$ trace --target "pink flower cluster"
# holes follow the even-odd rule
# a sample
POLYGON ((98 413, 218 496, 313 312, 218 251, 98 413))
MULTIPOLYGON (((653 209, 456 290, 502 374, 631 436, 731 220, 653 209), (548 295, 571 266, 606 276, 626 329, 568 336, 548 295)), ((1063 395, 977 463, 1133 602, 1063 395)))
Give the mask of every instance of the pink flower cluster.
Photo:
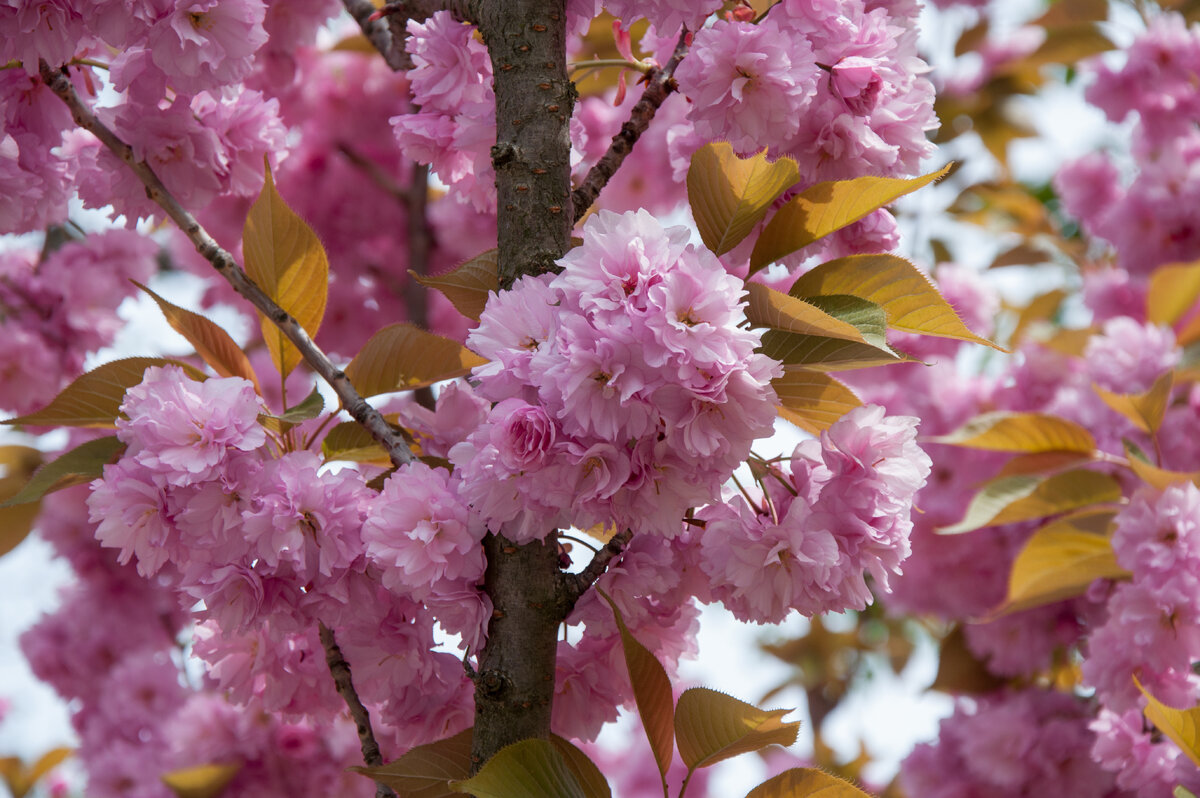
POLYGON ((154 257, 158 249, 150 239, 130 231, 112 230, 67 243, 41 255, 34 251, 15 249, 0 254, 0 328, 7 343, 0 351, 0 407, 23 413, 45 406, 66 383, 82 371, 85 356, 111 343, 121 324, 116 312, 121 302, 137 290, 129 280, 148 281, 156 267, 154 257))
MULTIPOLYGON (((164 108, 131 100, 115 108, 100 109, 98 115, 148 164, 186 208, 203 208, 222 195, 253 196, 262 186, 264 156, 284 150, 285 130, 278 117, 279 104, 256 91, 245 89, 219 97, 205 91, 191 98, 181 95, 164 108)), ((117 214, 124 214, 130 226, 139 218, 163 215, 160 209, 148 196, 139 178, 96 140, 77 140, 73 155, 79 162, 77 177, 79 194, 87 207, 103 208, 111 204, 117 214)))
POLYGON ((909 552, 912 500, 930 472, 930 459, 915 443, 916 418, 885 417, 883 407, 870 406, 853 410, 814 440, 803 441, 795 450, 786 469, 773 467, 765 482, 762 506, 752 506, 739 495, 728 504, 710 505, 697 513, 704 526, 700 565, 711 580, 713 597, 723 602, 740 620, 761 623, 779 623, 794 609, 805 615, 865 608, 873 599, 864 577, 871 575, 881 590, 887 591, 890 573, 897 573, 909 552))
POLYGON ((1091 153, 1066 166, 1055 179, 1067 209, 1091 235, 1113 243, 1121 266, 1142 279, 1152 268, 1168 262, 1193 260, 1200 252, 1200 231, 1189 211, 1200 197, 1200 135, 1195 127, 1200 118, 1200 106, 1194 88, 1200 65, 1200 26, 1187 26, 1182 17, 1173 13, 1157 16, 1127 50, 1127 61, 1117 70, 1098 58, 1089 65, 1095 80, 1086 93, 1088 100, 1101 108, 1116 123, 1135 113, 1139 120, 1133 136, 1136 178, 1125 186, 1113 158, 1103 153, 1091 153))
POLYGON ((1200 680, 1191 667, 1200 657, 1200 489, 1188 482, 1170 486, 1160 494, 1144 488, 1118 516, 1112 540, 1118 563, 1132 573, 1132 581, 1117 586, 1108 602, 1108 619, 1092 633, 1089 643, 1090 655, 1083 665, 1084 678, 1096 689, 1105 706, 1119 713, 1138 705, 1140 696, 1131 679, 1135 671, 1146 689, 1170 706, 1193 706, 1200 697, 1200 680))
POLYGON ((128 449, 93 485, 88 502, 98 541, 118 551, 122 563, 136 559, 138 570, 181 592, 200 620, 194 652, 209 665, 210 676, 239 703, 259 702, 267 710, 319 718, 339 710, 316 631, 318 621, 335 630, 345 655, 362 666, 364 700, 375 704, 399 741, 408 746, 424 735, 443 736, 469 724, 469 687, 456 656, 434 650, 434 623, 478 648, 490 607, 474 585, 482 575, 481 528, 451 492, 444 473, 419 464, 403 471, 378 497, 366 487, 357 471, 328 471, 314 453, 299 450, 273 457, 258 417, 263 408, 250 383, 239 378, 191 380, 177 367, 148 369, 142 384, 128 391, 117 433, 128 449))
POLYGON ((937 743, 919 745, 903 764, 899 779, 907 794, 929 798, 1008 798, 1019 795, 1042 796, 1067 795, 1077 798, 1110 798, 1114 793, 1112 776, 1101 769, 1089 758, 1090 736, 1087 726, 1090 710, 1086 703, 1069 694, 1032 688, 1016 692, 1008 691, 991 696, 960 700, 954 715, 941 722, 937 743))
POLYGON ((72 181, 88 207, 104 208, 110 204, 131 223, 159 213, 138 180, 90 135, 69 131, 73 124, 65 106, 37 78, 40 59, 55 68, 65 65, 81 97, 96 97, 101 80, 120 93, 117 104, 98 109, 98 115, 143 157, 189 210, 198 210, 222 195, 250 196, 261 186, 263 155, 283 153, 284 141, 277 106, 268 96, 294 74, 293 50, 311 41, 318 27, 338 5, 327 0, 306 0, 305 4, 251 0, 141 0, 135 3, 58 1, 46 3, 0 3, 0 64, 15 59, 20 67, 0 74, 0 232, 24 232, 64 220, 72 181), (68 65, 72 59, 92 59, 108 66, 103 78, 89 65, 68 65), (259 81, 259 91, 246 87, 259 70, 273 77, 259 81))
POLYGON ((513 290, 493 296, 467 344, 492 362, 475 370, 479 394, 497 403, 485 424, 449 454, 463 475, 463 494, 493 529, 520 541, 541 538, 560 525, 573 524, 583 528, 611 521, 639 532, 676 536, 685 510, 716 498, 721 485, 748 453, 752 440, 771 433, 775 397, 769 383, 778 366, 755 351, 757 335, 738 329, 740 281, 727 274, 712 254, 688 245, 686 228, 663 228, 650 214, 601 212, 584 226, 584 243, 561 258, 562 274, 522 280, 513 290))
POLYGON ((770 155, 790 155, 798 161, 805 182, 878 174, 913 174, 932 149, 924 134, 938 125, 932 109, 933 87, 923 76, 929 69, 917 56, 913 37, 908 36, 911 20, 893 15, 883 6, 873 8, 862 0, 788 0, 773 7, 762 22, 721 21, 697 33, 692 50, 676 71, 681 89, 693 102, 691 118, 702 139, 728 138, 738 152, 748 155, 766 146, 770 155))
POLYGON ((430 165, 441 180, 453 189, 456 197, 482 211, 494 211, 495 189, 490 150, 495 141, 495 110, 490 59, 484 45, 473 37, 474 27, 458 22, 449 11, 439 11, 423 23, 409 21, 406 48, 412 56, 414 67, 408 73, 414 100, 420 111, 394 116, 391 121, 398 144, 413 159, 430 165))
POLYGON ((663 36, 671 36, 682 27, 686 27, 689 31, 699 31, 709 15, 720 8, 722 4, 719 0, 604 0, 603 5, 608 12, 619 18, 628 26, 640 19, 647 19, 663 36))

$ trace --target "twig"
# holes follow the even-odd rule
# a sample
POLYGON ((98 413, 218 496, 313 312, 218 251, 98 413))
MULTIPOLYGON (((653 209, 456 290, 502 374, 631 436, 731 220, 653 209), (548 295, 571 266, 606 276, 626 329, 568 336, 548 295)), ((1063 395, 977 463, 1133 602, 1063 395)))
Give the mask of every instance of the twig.
MULTIPOLYGON (((361 701, 354 687, 350 667, 339 647, 332 631, 323 623, 319 624, 319 634, 326 656, 326 661, 338 692, 346 704, 355 723, 360 741, 363 760, 368 766, 375 767, 383 765, 383 759, 373 731, 368 710, 361 701)), ((376 798, 397 798, 391 787, 376 781, 376 798)))
POLYGON ((603 575, 610 563, 624 552, 633 536, 632 530, 627 528, 613 536, 593 557, 579 574, 563 574, 564 602, 564 616, 570 613, 578 599, 603 575))
POLYGON ((665 100, 676 88, 674 73, 679 63, 687 54, 689 47, 689 34, 685 31, 680 37, 667 64, 660 69, 653 69, 646 73, 646 87, 641 97, 631 110, 629 118, 614 137, 607 152, 594 164, 578 187, 573 190, 572 195, 575 222, 579 221, 596 200, 601 191, 616 172, 646 129, 665 100))
POLYGON ((222 248, 168 190, 147 163, 137 158, 132 149, 90 111, 75 91, 64 71, 55 71, 43 60, 39 65, 43 82, 67 104, 76 123, 93 134, 135 173, 146 187, 147 195, 162 208, 217 271, 233 288, 276 325, 299 351, 311 368, 331 385, 347 412, 367 430, 388 452, 392 463, 398 467, 414 459, 403 437, 395 433, 380 413, 363 399, 344 374, 316 345, 300 324, 266 294, 248 277, 229 252, 222 248))

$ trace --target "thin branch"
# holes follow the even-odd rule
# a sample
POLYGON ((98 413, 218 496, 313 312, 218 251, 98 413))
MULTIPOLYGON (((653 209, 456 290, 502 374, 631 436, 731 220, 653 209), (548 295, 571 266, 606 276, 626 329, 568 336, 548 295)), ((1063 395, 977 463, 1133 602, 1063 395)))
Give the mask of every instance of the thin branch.
POLYGON ((378 187, 390 195, 407 208, 410 201, 410 193, 408 189, 388 174, 376 163, 345 142, 338 142, 336 148, 349 162, 362 172, 378 187))
POLYGON ((81 100, 64 71, 55 71, 43 60, 40 67, 42 81, 67 104, 76 123, 93 134, 134 172, 146 187, 147 195, 162 208, 217 271, 233 288, 276 325, 299 351, 311 368, 331 385, 347 412, 367 430, 388 452, 391 460, 397 467, 414 459, 403 437, 396 433, 380 413, 363 399, 344 374, 316 345, 301 325, 266 294, 248 277, 229 252, 222 248, 168 190, 147 163, 137 158, 131 147, 100 121, 81 100))
MULTIPOLYGON (((339 647, 332 631, 323 623, 319 624, 319 634, 326 656, 326 661, 338 692, 346 704, 355 723, 359 738, 363 760, 368 766, 375 767, 383 765, 383 759, 373 731, 368 710, 361 701, 354 687, 350 667, 339 647)), ((376 798, 397 798, 391 788, 384 784, 376 781, 376 798)))
POLYGON ((405 49, 403 37, 394 37, 389 21, 374 16, 379 9, 369 0, 343 0, 343 4, 348 13, 353 17, 366 37, 384 58, 389 67, 394 71, 402 71, 413 68, 412 60, 405 49))
POLYGON ((572 195, 575 222, 579 221, 596 200, 601 191, 616 172, 646 129, 665 100, 677 88, 674 78, 674 73, 678 65, 688 52, 690 34, 685 31, 680 37, 667 64, 660 69, 651 69, 645 76, 646 87, 641 97, 631 110, 630 117, 614 137, 607 152, 593 165, 579 186, 573 190, 572 195))
POLYGON ((388 3, 379 9, 369 0, 342 0, 344 8, 355 20, 366 37, 381 54, 392 71, 403 71, 413 68, 411 57, 405 47, 408 20, 422 22, 440 10, 446 10, 462 21, 474 22, 475 16, 471 0, 404 0, 388 3))
POLYGON ((571 611, 578 600, 603 574, 611 563, 624 552, 633 536, 632 530, 627 528, 613 536, 593 557, 579 574, 562 574, 564 595, 564 617, 571 611))

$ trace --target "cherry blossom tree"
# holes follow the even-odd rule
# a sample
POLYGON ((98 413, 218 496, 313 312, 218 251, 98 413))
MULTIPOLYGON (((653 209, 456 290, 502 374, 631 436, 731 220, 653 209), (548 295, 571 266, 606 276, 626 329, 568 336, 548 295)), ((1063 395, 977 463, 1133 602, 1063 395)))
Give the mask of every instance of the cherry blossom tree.
MULTIPOLYGON (((1061 0, 1022 29, 991 28, 984 3, 944 3, 936 24, 956 29, 960 61, 933 73, 919 46, 919 3, 872 0, 691 1, 279 0, 0 1, 0 232, 14 235, 0 255, 1 402, 20 438, 3 447, 0 553, 36 529, 77 572, 60 605, 21 639, 33 671, 69 701, 89 796, 377 795, 576 796, 699 794, 712 763, 796 742, 798 720, 678 679, 678 661, 693 655, 701 605, 721 605, 748 625, 812 618, 806 638, 767 643, 769 653, 795 665, 817 742, 810 762, 785 758, 750 796, 863 795, 861 762, 839 762, 822 737, 824 721, 882 653, 902 667, 915 637, 940 644, 938 689, 957 697, 937 741, 917 747, 886 794, 917 796, 1181 796, 1200 790, 1200 491, 1200 395, 1195 386, 1200 243, 1192 209, 1200 45, 1192 4, 1061 0), (1065 164, 1045 186, 1016 181, 1006 157, 1024 130, 1011 109, 1056 80, 1075 84, 1129 138, 1065 164), (894 202, 959 190, 938 217, 990 228, 995 267, 1059 276, 1062 288, 1003 303, 953 234, 902 235, 894 202), (195 352, 95 360, 123 327, 118 307, 142 296, 195 352), (646 732, 622 758, 591 744, 625 707, 646 732), (983 183, 927 164, 938 147, 991 170, 983 183), (205 286, 196 308, 163 295, 184 272, 205 286), (251 332, 209 318, 215 307, 242 314, 251 332), (1131 33, 1122 53, 1104 33, 1121 24, 1131 33), (823 623, 831 612, 854 620, 848 632, 823 623)), ((13 798, 22 798, 69 753, 61 748, 32 763, 0 759, 13 798)))

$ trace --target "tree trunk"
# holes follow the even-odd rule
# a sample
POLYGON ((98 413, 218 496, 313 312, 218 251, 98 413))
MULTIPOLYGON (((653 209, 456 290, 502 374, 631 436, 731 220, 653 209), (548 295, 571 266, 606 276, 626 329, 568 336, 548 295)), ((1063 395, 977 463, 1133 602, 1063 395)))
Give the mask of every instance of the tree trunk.
MULTIPOLYGON (((492 60, 497 110, 497 143, 492 152, 498 192, 498 261, 501 288, 509 288, 520 276, 547 272, 568 249, 573 217, 570 194, 569 126, 575 95, 566 70, 565 0, 494 0, 480 4, 478 24, 492 60)), ((517 546, 500 535, 489 535, 484 542, 488 563, 484 585, 495 606, 476 682, 476 705, 472 757, 476 769, 503 747, 525 738, 548 738, 555 679, 557 632, 562 616, 557 546, 552 536, 545 541, 517 546)))

